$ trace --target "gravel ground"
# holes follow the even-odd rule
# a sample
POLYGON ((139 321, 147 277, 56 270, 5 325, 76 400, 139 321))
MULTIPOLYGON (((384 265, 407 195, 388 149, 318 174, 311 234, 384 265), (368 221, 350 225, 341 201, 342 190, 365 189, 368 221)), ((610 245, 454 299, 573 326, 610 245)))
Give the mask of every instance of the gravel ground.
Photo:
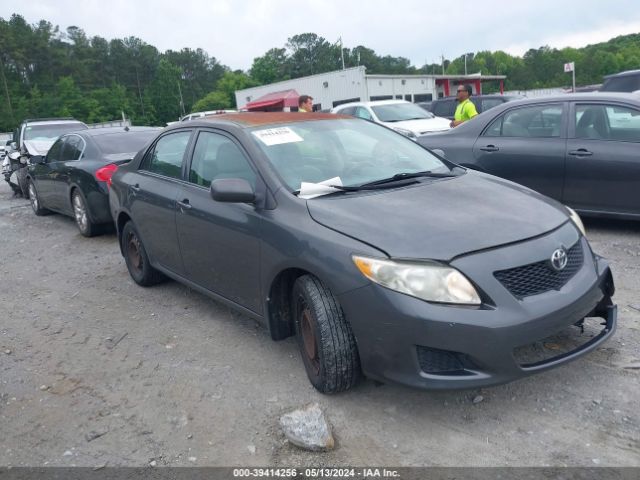
POLYGON ((310 386, 293 339, 275 343, 257 323, 173 281, 146 290, 132 283, 112 233, 88 240, 80 235, 72 220, 58 215, 35 217, 25 199, 13 198, 4 181, 0 187, 0 279, 0 466, 145 466, 149 464, 180 466, 302 466, 306 465, 491 466, 640 466, 640 222, 587 221, 590 241, 596 251, 611 260, 617 286, 616 301, 619 306, 619 330, 602 348, 566 366, 503 386, 472 391, 426 392, 365 381, 348 393, 324 397, 310 386), (287 443, 278 428, 280 414, 318 401, 333 426, 337 449, 328 453, 307 453, 287 443))

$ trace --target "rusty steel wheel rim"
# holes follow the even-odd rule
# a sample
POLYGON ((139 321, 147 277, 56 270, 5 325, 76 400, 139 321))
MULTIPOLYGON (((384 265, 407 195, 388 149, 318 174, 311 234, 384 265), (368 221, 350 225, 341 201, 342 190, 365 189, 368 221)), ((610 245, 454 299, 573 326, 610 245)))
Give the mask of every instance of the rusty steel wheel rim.
POLYGON ((130 234, 128 238, 127 246, 127 250, 128 256, 130 263, 136 270, 140 271, 142 267, 142 256, 140 252, 140 242, 135 234, 130 234))
POLYGON ((320 364, 318 356, 318 348, 312 315, 309 309, 305 304, 301 314, 300 324, 301 322, 301 331, 304 350, 304 353, 307 358, 309 364, 317 375, 320 369, 320 364))

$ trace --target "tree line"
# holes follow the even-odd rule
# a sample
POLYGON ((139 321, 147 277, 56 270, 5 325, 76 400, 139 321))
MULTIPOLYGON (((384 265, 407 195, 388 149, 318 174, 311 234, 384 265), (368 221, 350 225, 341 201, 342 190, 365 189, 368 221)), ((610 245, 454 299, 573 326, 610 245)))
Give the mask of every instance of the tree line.
MULTIPOLYGON (((45 20, 29 25, 21 15, 14 14, 8 19, 0 18, 0 131, 10 131, 24 118, 71 116, 89 123, 119 119, 123 112, 134 124, 162 125, 192 111, 235 108, 234 92, 239 89, 360 65, 365 66, 368 73, 387 74, 460 74, 465 72, 465 56, 419 67, 412 66, 408 58, 381 55, 362 45, 347 49, 341 43, 332 43, 314 33, 304 33, 292 36, 283 47, 270 49, 255 59, 248 71, 232 70, 200 48, 162 51, 136 37, 108 40, 98 36, 89 37, 80 27, 72 26, 63 31, 45 20)), ((557 49, 546 46, 529 50, 521 58, 501 51, 484 51, 466 54, 466 72, 506 75, 505 88, 520 90, 568 85, 571 78, 563 72, 563 63, 574 61, 576 65, 576 81, 578 85, 601 83, 603 75, 640 67, 640 34, 632 34, 578 49, 569 48, 557 49)))

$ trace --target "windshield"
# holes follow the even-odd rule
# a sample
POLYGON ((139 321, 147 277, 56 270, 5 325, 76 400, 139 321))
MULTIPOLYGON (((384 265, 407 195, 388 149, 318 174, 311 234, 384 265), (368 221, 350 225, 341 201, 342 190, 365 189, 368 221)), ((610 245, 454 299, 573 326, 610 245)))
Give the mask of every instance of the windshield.
POLYGON ((70 123, 47 125, 27 125, 24 132, 24 140, 53 141, 63 134, 74 131, 87 129, 86 125, 80 122, 68 122, 70 123))
POLYGON ((301 189, 301 182, 316 183, 339 177, 339 184, 346 186, 357 186, 402 174, 408 174, 427 171, 438 173, 451 173, 450 167, 410 139, 379 125, 357 119, 328 120, 308 121, 267 128, 262 127, 250 130, 256 144, 265 154, 274 168, 292 192, 301 189))
POLYGON ((102 135, 97 135, 92 138, 104 154, 134 153, 139 151, 146 143, 150 141, 158 135, 158 130, 148 130, 150 131, 132 132, 125 132, 102 135))
POLYGON ((427 119, 434 118, 433 114, 414 104, 408 103, 399 103, 395 104, 380 105, 371 107, 374 112, 381 122, 395 122, 418 119, 427 119))

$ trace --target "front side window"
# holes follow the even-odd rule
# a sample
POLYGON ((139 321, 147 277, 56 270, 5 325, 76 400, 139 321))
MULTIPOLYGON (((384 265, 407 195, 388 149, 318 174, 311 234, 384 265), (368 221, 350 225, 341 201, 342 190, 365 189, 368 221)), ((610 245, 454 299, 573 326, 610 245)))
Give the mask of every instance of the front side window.
POLYGON ((356 119, 337 119, 300 122, 276 127, 257 127, 251 131, 254 142, 263 151, 273 168, 292 191, 300 190, 302 182, 316 183, 338 177, 341 184, 347 186, 356 186, 390 177, 397 174, 407 174, 428 171, 440 173, 448 173, 452 170, 443 162, 415 142, 377 124, 356 119))
POLYGON ((255 188, 256 175, 239 147, 227 137, 213 132, 201 132, 198 137, 194 151, 189 174, 189 182, 208 188, 213 180, 224 178, 239 178, 247 180, 255 188))
POLYGON ((516 137, 542 137, 551 138, 560 136, 562 121, 562 105, 558 104, 553 105, 533 106, 514 109, 507 112, 496 119, 484 133, 485 136, 516 137))
POLYGON ((178 179, 182 178, 182 164, 191 133, 191 131, 182 131, 163 136, 158 140, 151 153, 145 160, 142 169, 165 176, 178 179))

